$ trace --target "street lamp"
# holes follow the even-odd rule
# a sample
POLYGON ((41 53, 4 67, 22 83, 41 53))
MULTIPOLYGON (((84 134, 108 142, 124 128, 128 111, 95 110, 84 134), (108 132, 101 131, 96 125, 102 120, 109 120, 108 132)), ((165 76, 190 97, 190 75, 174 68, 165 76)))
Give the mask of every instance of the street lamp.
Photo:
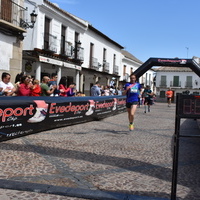
POLYGON ((75 41, 75 48, 73 49, 74 53, 74 59, 79 59, 79 52, 81 48, 81 42, 79 41, 75 41))
POLYGON ((80 51, 81 47, 81 42, 79 41, 77 42, 76 43, 76 50, 77 52, 80 51))
POLYGON ((31 20, 31 22, 27 22, 22 19, 21 18, 20 25, 21 27, 25 29, 32 28, 33 28, 36 21, 37 15, 35 12, 35 10, 32 10, 34 11, 30 14, 31 20))

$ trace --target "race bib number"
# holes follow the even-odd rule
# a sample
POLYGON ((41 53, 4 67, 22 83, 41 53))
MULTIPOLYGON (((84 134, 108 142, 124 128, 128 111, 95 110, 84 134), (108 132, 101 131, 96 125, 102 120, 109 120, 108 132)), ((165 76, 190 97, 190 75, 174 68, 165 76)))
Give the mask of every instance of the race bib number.
POLYGON ((137 93, 139 91, 135 88, 131 88, 130 91, 132 93, 137 93))

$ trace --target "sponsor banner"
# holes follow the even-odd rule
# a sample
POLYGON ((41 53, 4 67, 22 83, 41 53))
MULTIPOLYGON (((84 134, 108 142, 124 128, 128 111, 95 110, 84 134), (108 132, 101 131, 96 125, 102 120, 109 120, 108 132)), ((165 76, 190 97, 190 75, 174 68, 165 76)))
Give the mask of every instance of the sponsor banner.
POLYGON ((187 61, 186 59, 160 59, 159 57, 158 62, 161 63, 174 64, 182 64, 184 65, 188 62, 187 61))
POLYGON ((125 106, 126 102, 125 96, 109 96, 107 97, 0 97, 1 102, 0 107, 0 141, 2 141, 38 132, 60 127, 93 120, 103 118, 117 114, 126 110, 125 106))

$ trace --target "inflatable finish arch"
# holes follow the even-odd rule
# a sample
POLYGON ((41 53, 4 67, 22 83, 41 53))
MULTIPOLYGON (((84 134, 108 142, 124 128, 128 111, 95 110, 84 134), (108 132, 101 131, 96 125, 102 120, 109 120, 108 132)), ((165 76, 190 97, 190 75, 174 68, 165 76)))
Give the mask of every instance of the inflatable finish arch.
POLYGON ((188 67, 192 69, 199 77, 200 75, 200 65, 193 59, 185 59, 173 58, 175 59, 167 58, 149 58, 146 62, 141 65, 138 69, 134 71, 134 75, 135 74, 138 80, 140 76, 141 76, 152 67, 155 66, 160 66, 183 67, 188 67))

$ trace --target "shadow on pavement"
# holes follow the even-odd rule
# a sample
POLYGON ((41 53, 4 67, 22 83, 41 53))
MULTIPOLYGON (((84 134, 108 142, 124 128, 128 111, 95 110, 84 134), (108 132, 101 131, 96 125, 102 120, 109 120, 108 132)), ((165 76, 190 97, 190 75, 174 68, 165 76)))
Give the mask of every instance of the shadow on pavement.
MULTIPOLYGON (((10 144, 2 142, 0 146, 0 150, 9 150, 18 151, 33 152, 38 153, 44 155, 48 155, 57 157, 68 158, 87 161, 106 165, 110 165, 116 167, 125 169, 129 171, 137 172, 160 179, 166 181, 171 182, 172 173, 171 169, 156 165, 132 159, 112 156, 98 155, 94 153, 78 151, 74 150, 67 150, 60 148, 55 148, 43 146, 28 144, 30 145, 20 144, 10 144)), ((200 186, 200 139, 192 138, 181 138, 180 141, 179 160, 178 179, 178 184, 186 187, 190 188, 190 192, 184 200, 200 200, 199 184, 200 186)), ((84 194, 84 189, 78 188, 69 188, 58 186, 42 184, 31 183, 27 183, 22 181, 17 181, 1 179, 0 182, 0 188, 9 189, 21 190, 26 191, 38 191, 38 192, 55 194, 67 196, 72 196, 84 198, 88 198, 84 194)), ((116 192, 93 190, 85 190, 86 194, 91 194, 91 198, 104 200, 109 199, 114 199, 118 200, 129 199, 135 199, 142 200, 146 198, 141 196, 136 198, 130 194, 126 191, 116 191, 116 192), (102 194, 98 198, 98 192, 102 194), (106 196, 107 194, 112 195, 107 198, 106 196), (118 197, 118 195, 126 195, 122 197, 123 196, 118 197), (93 194, 94 191, 95 197, 93 194), (105 195, 103 198, 102 195, 105 195)), ((181 134, 191 134, 196 135, 200 134, 199 129, 195 120, 191 119, 186 119, 181 125, 181 134)), ((134 195, 142 195, 149 196, 148 199, 152 199, 150 196, 164 197, 170 199, 169 194, 139 191, 134 193, 134 195)), ((115 134, 119 134, 119 131, 111 132, 115 134)), ((157 199, 159 198, 153 197, 152 200, 157 199)), ((173 137, 172 139, 172 148, 173 146, 173 137)), ((173 153, 173 147, 172 150, 173 153)))
MULTIPOLYGON (((141 173, 161 179, 170 182, 171 180, 171 170, 167 168, 160 166, 127 158, 116 157, 112 156, 99 155, 92 153, 88 152, 84 152, 73 150, 66 150, 59 148, 55 148, 43 146, 33 145, 11 144, 3 143, 2 141, 0 148, 2 150, 6 150, 21 151, 38 153, 44 155, 48 155, 57 157, 68 158, 87 161, 106 165, 110 165, 115 167, 122 168, 127 170, 141 173)), ((12 180, 6 180, 2 179, 0 182, 0 187, 6 189, 17 189, 19 190, 38 191, 38 186, 40 186, 39 188, 44 188, 41 192, 45 192, 52 193, 47 189, 50 188, 53 192, 54 190, 53 194, 58 194, 54 191, 56 191, 58 186, 48 185, 43 186, 39 184, 28 183, 30 184, 30 186, 25 182, 17 181, 17 184, 12 180), (19 186, 19 185, 21 185, 21 190, 19 186)), ((141 191, 142 192, 137 192, 137 194, 150 196, 151 195, 165 198, 170 196, 168 194, 160 193, 152 193, 141 191)), ((133 193, 127 194, 127 191, 120 191, 123 195, 133 195, 133 193)), ((105 200, 105 198, 101 198, 99 199, 105 200)), ((89 193, 93 192, 91 189, 89 193)), ((155 200, 159 198, 154 197, 155 200)), ((107 193, 109 191, 103 191, 107 193)), ((117 191, 114 193, 118 193, 119 191, 117 191)), ((116 198, 110 198, 114 200, 116 198)), ((123 200, 120 197, 119 200, 123 200)), ((75 190, 80 190, 79 188, 75 190)), ((140 199, 139 197, 136 199, 140 199)))

